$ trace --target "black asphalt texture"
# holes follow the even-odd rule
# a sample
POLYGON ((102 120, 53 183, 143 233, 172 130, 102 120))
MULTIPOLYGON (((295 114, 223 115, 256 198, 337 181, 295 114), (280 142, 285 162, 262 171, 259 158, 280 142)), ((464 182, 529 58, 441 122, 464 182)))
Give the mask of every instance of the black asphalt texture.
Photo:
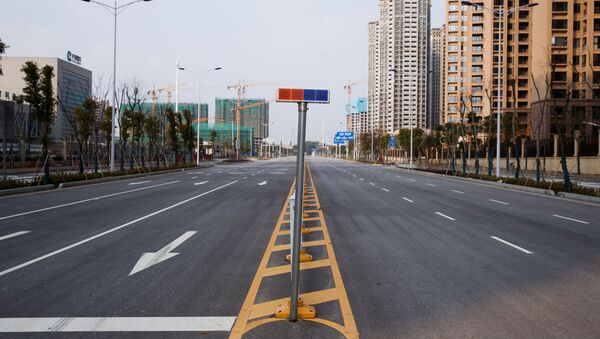
MULTIPOLYGON (((599 338, 600 332, 600 205, 510 190, 443 177, 340 160, 308 157, 310 166, 357 326, 362 338, 599 338)), ((29 230, 29 233, 0 241, 0 318, 37 317, 172 317, 235 316, 239 313, 293 181, 295 157, 179 172, 132 180, 0 198, 0 236, 29 230), (197 232, 173 251, 181 254, 130 276, 130 272, 143 253, 156 252, 189 230, 197 232)), ((228 332, 142 333, 0 333, 1 338, 227 338, 228 332)), ((339 337, 329 329, 301 322, 294 324, 283 322, 253 332, 253 337, 276 338, 320 338, 339 337)))

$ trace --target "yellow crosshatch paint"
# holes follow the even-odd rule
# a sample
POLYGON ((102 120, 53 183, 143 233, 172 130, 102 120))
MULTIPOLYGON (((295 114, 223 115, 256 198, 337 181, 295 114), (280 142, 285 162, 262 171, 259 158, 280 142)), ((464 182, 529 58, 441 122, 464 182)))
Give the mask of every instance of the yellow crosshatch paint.
MULTIPOLYGON (((310 222, 318 222, 318 226, 306 226, 313 233, 322 233, 323 239, 303 242, 302 247, 310 252, 310 248, 322 247, 326 248, 327 258, 301 263, 299 270, 303 271, 329 267, 336 287, 327 289, 308 292, 300 295, 305 305, 316 306, 316 318, 303 320, 314 322, 332 328, 348 338, 358 338, 359 335, 337 262, 327 227, 310 171, 307 165, 305 193, 305 201, 304 212, 310 216, 303 221, 310 222), (326 314, 319 314, 319 304, 338 301, 343 324, 332 321, 325 318, 326 314)), ((290 273, 290 265, 283 262, 278 266, 269 266, 269 260, 274 252, 290 250, 290 243, 277 245, 277 237, 283 235, 289 235, 289 230, 282 227, 289 225, 289 198, 285 203, 277 222, 268 245, 231 333, 230 338, 241 338, 250 331, 258 327, 274 322, 288 320, 274 318, 278 307, 289 302, 289 298, 279 298, 255 304, 258 292, 264 279, 278 275, 290 273)), ((295 190, 293 185, 288 196, 295 190)))

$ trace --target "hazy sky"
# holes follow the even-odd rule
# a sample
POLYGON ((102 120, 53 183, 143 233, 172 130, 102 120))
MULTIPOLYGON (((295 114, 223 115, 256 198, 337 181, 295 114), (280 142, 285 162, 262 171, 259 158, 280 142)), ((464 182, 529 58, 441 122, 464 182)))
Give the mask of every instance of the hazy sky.
MULTIPOLYGON (((203 87, 219 86, 202 90, 202 102, 209 102, 212 117, 215 97, 232 97, 236 94, 224 87, 243 79, 250 83, 280 82, 285 81, 295 83, 284 87, 326 88, 332 91, 331 105, 310 105, 308 118, 307 139, 320 141, 322 133, 322 121, 325 121, 326 142, 331 142, 332 135, 341 128, 344 120, 347 95, 343 88, 348 80, 367 80, 367 24, 378 17, 378 0, 155 0, 135 4, 119 15, 117 79, 119 83, 136 78, 148 89, 157 86, 174 84, 176 59, 187 69, 180 74, 180 82, 196 88, 200 71, 219 66, 224 70, 207 74, 203 79, 203 87)), ((93 71, 94 83, 101 76, 106 83, 112 75, 113 29, 113 17, 100 6, 78 0, 2 0, 2 19, 0 23, 0 38, 11 46, 6 56, 44 56, 65 58, 68 50, 82 57, 82 66, 93 71)), ((289 140, 296 131, 297 120, 296 105, 271 103, 270 115, 272 123, 271 138, 289 140)), ((247 97, 274 99, 276 85, 248 88, 247 97)), ((444 0, 432 0, 433 27, 443 24, 444 0)), ((180 101, 197 101, 197 90, 180 91, 180 101)), ((366 96, 368 87, 365 82, 355 87, 353 97, 366 96)), ((119 0, 118 4, 126 4, 126 0, 119 0)), ((166 93, 160 99, 166 102, 166 93)))

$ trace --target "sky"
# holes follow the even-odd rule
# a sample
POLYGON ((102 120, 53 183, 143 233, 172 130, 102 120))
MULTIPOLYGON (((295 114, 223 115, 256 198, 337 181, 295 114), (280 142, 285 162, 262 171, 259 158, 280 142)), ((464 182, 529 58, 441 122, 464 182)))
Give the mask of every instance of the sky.
MULTIPOLYGON (((199 75, 210 68, 223 67, 221 71, 205 73, 202 77, 201 102, 208 102, 212 117, 215 97, 233 98, 237 93, 225 87, 243 80, 250 84, 260 85, 248 87, 246 97, 275 99, 276 87, 322 88, 331 90, 331 103, 327 105, 309 105, 306 140, 321 141, 325 125, 325 141, 330 143, 336 131, 345 129, 345 106, 348 100, 344 85, 350 81, 363 81, 353 88, 353 99, 367 95, 368 34, 367 25, 378 18, 378 0, 154 0, 134 4, 118 16, 117 69, 117 84, 137 80, 145 90, 174 84, 177 59, 185 70, 180 72, 180 83, 191 89, 180 90, 180 102, 197 102, 199 75)), ((99 5, 78 0, 2 0, 3 17, 0 23, 0 38, 9 45, 6 56, 40 56, 65 58, 68 50, 82 57, 82 66, 92 71, 95 85, 100 81, 106 86, 112 76, 113 58, 113 16, 99 5)), ((277 141, 297 140, 297 105, 272 102, 270 106, 271 138, 277 141)), ((444 20, 445 0, 432 0, 432 27, 442 26, 444 20)), ((128 0, 118 0, 119 5, 126 4, 128 0)), ((158 100, 167 101, 166 93, 158 100)), ((98 0, 113 4, 114 0, 98 0)))

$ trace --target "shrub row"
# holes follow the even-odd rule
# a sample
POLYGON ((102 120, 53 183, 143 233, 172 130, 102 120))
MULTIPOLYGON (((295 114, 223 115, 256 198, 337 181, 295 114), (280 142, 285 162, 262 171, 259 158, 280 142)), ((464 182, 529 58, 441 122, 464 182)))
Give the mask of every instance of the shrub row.
MULTIPOLYGON (((59 173, 54 173, 50 175, 50 183, 57 186, 61 183, 89 180, 110 177, 116 177, 135 174, 156 172, 168 170, 193 168, 197 166, 194 164, 179 164, 166 167, 135 169, 127 169, 123 171, 92 173, 65 173, 67 172, 59 173)), ((27 187, 36 185, 39 179, 39 177, 31 182, 13 180, 0 180, 0 190, 27 187)))
MULTIPOLYGON (((495 176, 489 176, 484 174, 462 173, 458 172, 450 175, 467 178, 477 179, 486 181, 501 182, 509 184, 551 190, 556 193, 565 192, 563 183, 559 182, 553 182, 543 181, 537 182, 536 180, 529 178, 505 178, 503 177, 499 178, 495 176)), ((579 186, 572 183, 568 191, 570 193, 580 194, 598 197, 600 197, 600 190, 598 190, 591 188, 579 186)), ((446 170, 434 169, 415 169, 415 170, 439 174, 446 174, 446 170)))

